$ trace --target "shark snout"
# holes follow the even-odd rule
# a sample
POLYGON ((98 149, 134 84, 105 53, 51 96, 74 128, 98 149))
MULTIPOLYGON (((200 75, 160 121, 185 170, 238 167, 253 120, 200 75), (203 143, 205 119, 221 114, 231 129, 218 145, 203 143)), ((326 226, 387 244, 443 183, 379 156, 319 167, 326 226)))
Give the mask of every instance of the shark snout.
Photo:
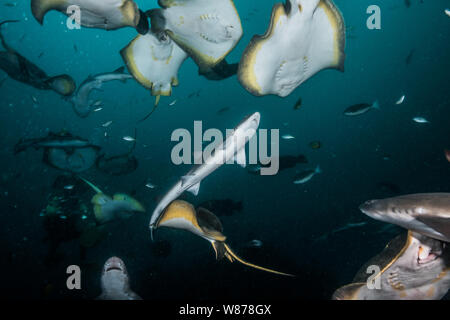
POLYGON ((102 271, 107 272, 113 270, 121 271, 122 272, 126 273, 126 270, 124 262, 119 258, 117 257, 110 257, 106 262, 104 266, 104 270, 102 271))

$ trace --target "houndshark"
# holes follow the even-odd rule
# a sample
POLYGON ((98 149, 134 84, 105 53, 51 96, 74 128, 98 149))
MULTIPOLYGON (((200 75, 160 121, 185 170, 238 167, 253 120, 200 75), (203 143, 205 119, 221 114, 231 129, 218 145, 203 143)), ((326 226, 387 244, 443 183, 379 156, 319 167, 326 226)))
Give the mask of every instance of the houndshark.
POLYGON ((245 167, 246 158, 245 151, 245 144, 255 135, 260 122, 260 113, 256 112, 243 119, 239 125, 233 130, 233 134, 227 137, 227 139, 217 147, 211 156, 206 158, 201 165, 195 166, 172 187, 161 200, 153 212, 150 221, 149 226, 153 239, 153 230, 157 228, 158 222, 164 210, 171 202, 179 197, 186 190, 197 196, 200 186, 200 182, 223 164, 234 158, 238 164, 245 167))
POLYGON ((130 289, 129 284, 129 280, 128 273, 126 267, 124 263, 120 258, 116 257, 110 257, 105 263, 102 271, 101 280, 102 294, 96 299, 105 300, 141 300, 143 299, 130 289))
POLYGON ((76 92, 70 101, 73 106, 73 108, 77 115, 83 118, 87 117, 92 111, 94 102, 89 99, 90 93, 94 90, 100 90, 104 82, 107 82, 117 80, 124 82, 128 79, 132 79, 133 78, 130 74, 124 73, 125 67, 120 67, 112 72, 102 73, 93 76, 89 76, 78 88, 76 92))
POLYGON ((374 219, 398 225, 409 230, 417 232, 429 237, 446 242, 450 242, 450 193, 423 193, 419 194, 412 194, 383 199, 367 201, 359 207, 362 212, 374 219))

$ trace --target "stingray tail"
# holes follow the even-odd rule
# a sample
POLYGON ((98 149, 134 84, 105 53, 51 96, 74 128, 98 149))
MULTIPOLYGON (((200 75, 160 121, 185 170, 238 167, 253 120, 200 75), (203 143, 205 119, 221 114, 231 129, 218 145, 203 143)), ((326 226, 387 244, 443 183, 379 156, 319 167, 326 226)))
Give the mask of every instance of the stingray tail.
POLYGON ((217 242, 213 242, 213 247, 216 253, 216 258, 220 258, 225 257, 231 262, 237 261, 249 267, 268 272, 281 275, 295 277, 294 275, 281 272, 253 264, 244 260, 235 254, 227 244, 223 242, 219 242, 215 241, 217 242))
POLYGON ((82 180, 92 188, 96 193, 103 194, 103 192, 97 187, 93 184, 87 180, 83 178, 80 176, 78 177, 82 180))
POLYGON ((139 120, 138 123, 141 123, 150 117, 157 108, 159 104, 160 96, 158 96, 160 95, 156 96, 155 103, 153 108, 150 113, 146 115, 143 119, 139 120))

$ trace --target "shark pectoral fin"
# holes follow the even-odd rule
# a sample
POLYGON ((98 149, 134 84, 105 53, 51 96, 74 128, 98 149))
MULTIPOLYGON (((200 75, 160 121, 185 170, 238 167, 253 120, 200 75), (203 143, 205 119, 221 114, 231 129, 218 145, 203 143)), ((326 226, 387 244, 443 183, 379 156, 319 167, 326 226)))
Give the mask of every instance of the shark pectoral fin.
POLYGON ((245 168, 246 166, 246 159, 245 148, 243 148, 237 152, 234 157, 234 159, 238 165, 239 164, 241 167, 245 168))
POLYGON ((197 183, 189 188, 188 190, 187 188, 187 191, 192 193, 193 195, 197 196, 200 188, 200 182, 197 183))
POLYGON ((270 269, 253 264, 246 261, 242 259, 238 256, 231 250, 226 243, 223 243, 226 252, 225 256, 229 255, 231 257, 226 257, 233 263, 232 259, 236 260, 242 264, 260 270, 276 274, 288 276, 295 277, 295 275, 285 273, 270 269))
POLYGON ((192 175, 184 175, 186 176, 182 176, 181 179, 181 187, 184 187, 189 180, 190 179, 194 176, 192 175))
POLYGON ((55 9, 64 4, 68 1, 64 0, 32 0, 31 3, 31 10, 33 15, 38 22, 42 25, 45 14, 49 11, 55 9))
POLYGON ((113 200, 119 201, 123 201, 127 203, 132 211, 145 212, 145 208, 144 207, 140 202, 133 198, 128 195, 124 194, 116 194, 113 196, 113 200))
POLYGON ((450 217, 438 217, 422 215, 415 219, 425 224, 437 232, 443 235, 446 239, 450 239, 450 217))

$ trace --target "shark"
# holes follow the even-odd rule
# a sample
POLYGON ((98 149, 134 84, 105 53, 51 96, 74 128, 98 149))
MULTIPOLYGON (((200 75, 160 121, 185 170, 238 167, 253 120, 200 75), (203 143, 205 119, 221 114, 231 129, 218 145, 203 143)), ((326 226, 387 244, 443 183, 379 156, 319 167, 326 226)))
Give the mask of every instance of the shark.
POLYGON ((184 176, 168 191, 155 208, 152 214, 149 225, 150 231, 153 240, 153 230, 156 229, 158 222, 164 210, 171 202, 179 197, 186 190, 196 195, 198 194, 201 181, 225 163, 234 158, 238 164, 245 167, 246 158, 245 151, 245 145, 256 133, 256 131, 259 126, 261 116, 259 112, 256 112, 243 119, 233 131, 232 135, 228 136, 226 140, 217 147, 210 157, 205 158, 203 163, 195 166, 184 176))

